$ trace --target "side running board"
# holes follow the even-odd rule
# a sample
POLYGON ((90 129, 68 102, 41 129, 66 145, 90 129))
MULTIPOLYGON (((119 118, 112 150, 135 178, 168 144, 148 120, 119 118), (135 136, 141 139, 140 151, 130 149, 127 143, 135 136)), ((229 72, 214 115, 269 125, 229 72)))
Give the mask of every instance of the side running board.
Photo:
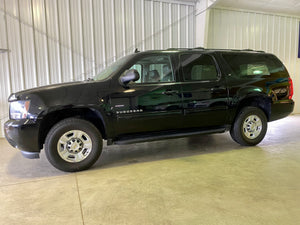
POLYGON ((165 139, 178 138, 192 136, 204 134, 217 133, 222 133, 226 131, 226 128, 222 127, 224 128, 218 128, 206 130, 185 131, 184 132, 176 131, 155 133, 141 134, 129 135, 123 136, 118 139, 111 142, 109 143, 112 144, 120 145, 129 144, 143 142, 147 142, 160 140, 165 139))

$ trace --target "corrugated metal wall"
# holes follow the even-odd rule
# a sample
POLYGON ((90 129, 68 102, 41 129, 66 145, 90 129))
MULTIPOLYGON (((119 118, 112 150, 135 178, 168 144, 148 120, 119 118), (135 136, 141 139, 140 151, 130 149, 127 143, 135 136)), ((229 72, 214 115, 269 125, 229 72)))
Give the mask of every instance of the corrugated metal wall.
POLYGON ((300 85, 300 59, 298 58, 299 28, 299 24, 300 18, 288 16, 267 14, 268 13, 242 11, 227 9, 212 9, 210 12, 208 39, 208 47, 215 48, 251 49, 260 50, 273 53, 279 57, 286 66, 294 82, 294 99, 296 102, 294 113, 300 113, 300 104, 296 103, 300 101, 300 93, 299 89, 300 85))
POLYGON ((117 59, 132 52, 137 48, 141 50, 154 49, 163 49, 171 47, 194 47, 194 15, 195 7, 193 3, 176 1, 128 0, 0 0, 0 48, 10 49, 9 53, 0 53, 0 72, 1 76, 0 91, 0 111, 1 127, 0 136, 3 136, 3 124, 8 116, 8 108, 7 99, 10 93, 33 87, 61 82, 85 79, 92 76, 117 59))

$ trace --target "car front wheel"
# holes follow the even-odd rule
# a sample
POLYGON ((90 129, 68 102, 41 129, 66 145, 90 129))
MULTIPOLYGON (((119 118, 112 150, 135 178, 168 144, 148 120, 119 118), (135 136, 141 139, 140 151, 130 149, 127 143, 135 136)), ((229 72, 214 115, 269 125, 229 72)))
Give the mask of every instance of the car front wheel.
POLYGON ((249 146, 256 145, 262 141, 265 136, 267 129, 267 119, 265 113, 260 109, 256 107, 244 107, 239 113, 234 123, 231 128, 230 133, 232 138, 238 143, 245 146, 249 146))
POLYGON ((79 171, 87 169, 93 165, 96 162, 100 155, 102 150, 102 145, 103 143, 101 134, 97 128, 92 124, 85 120, 74 118, 70 118, 61 121, 55 125, 53 127, 49 132, 46 138, 45 145, 45 150, 46 156, 49 162, 55 167, 63 171, 70 172, 79 171))

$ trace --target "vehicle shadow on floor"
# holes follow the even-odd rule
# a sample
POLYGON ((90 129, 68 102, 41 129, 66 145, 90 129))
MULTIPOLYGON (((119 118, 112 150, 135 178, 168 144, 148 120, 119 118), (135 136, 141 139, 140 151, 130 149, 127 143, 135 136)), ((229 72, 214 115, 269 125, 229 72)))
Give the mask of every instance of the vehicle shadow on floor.
MULTIPOLYGON (((103 168, 107 168, 128 165, 135 163, 139 163, 185 157, 203 154, 208 154, 236 150, 241 150, 249 148, 254 148, 258 150, 262 150, 268 146, 275 146, 295 142, 297 135, 300 131, 293 129, 286 129, 282 132, 281 128, 286 127, 290 128, 295 124, 299 123, 299 116, 291 116, 286 119, 273 122, 268 125, 270 125, 266 136, 262 143, 254 147, 243 147, 233 141, 228 132, 220 134, 202 135, 184 138, 173 139, 119 146, 118 145, 108 146, 104 145, 103 152, 99 159, 90 170, 98 170, 103 168)), ((6 170, 1 170, 5 173, 3 175, 0 168, 0 176, 11 176, 14 178, 20 178, 24 180, 34 178, 51 177, 72 174, 60 171, 54 168, 47 160, 43 150, 40 155, 41 158, 36 160, 26 159, 17 151, 13 154, 10 153, 12 147, 7 147, 7 154, 12 156, 8 156, 4 159, 6 170)), ((5 178, 1 180, 10 180, 5 178)))
MULTIPOLYGON (((227 132, 223 134, 202 135, 184 138, 174 139, 125 145, 116 145, 108 146, 104 143, 103 151, 99 159, 90 170, 96 170, 104 168, 108 168, 122 166, 137 163, 148 162, 162 160, 185 157, 202 154, 207 154, 227 151, 246 148, 235 143, 227 132)), ((44 151, 42 150, 40 155, 40 159, 26 159, 18 152, 11 157, 7 165, 6 171, 8 176, 12 176, 15 178, 20 178, 23 180, 34 178, 51 177, 72 174, 70 173, 62 172, 53 167, 47 160, 44 151)))
POLYGON ((22 156, 20 152, 16 151, 12 158, 11 157, 9 161, 7 164, 5 174, 2 174, 0 171, 1 176, 5 176, 8 177, 4 179, 4 183, 15 183, 15 178, 16 178, 23 182, 27 180, 37 179, 41 178, 54 177, 65 175, 69 175, 71 173, 64 172, 59 170, 55 168, 50 164, 46 158, 44 151, 41 152, 40 157, 39 159, 27 159, 22 156))
POLYGON ((228 133, 223 134, 202 135, 176 139, 172 139, 160 141, 141 143, 126 145, 119 145, 108 146, 104 145, 102 155, 92 168, 93 169, 105 168, 128 165, 128 164, 155 161, 176 158, 185 157, 202 154, 208 154, 227 151, 248 148, 239 145, 233 141, 228 133))

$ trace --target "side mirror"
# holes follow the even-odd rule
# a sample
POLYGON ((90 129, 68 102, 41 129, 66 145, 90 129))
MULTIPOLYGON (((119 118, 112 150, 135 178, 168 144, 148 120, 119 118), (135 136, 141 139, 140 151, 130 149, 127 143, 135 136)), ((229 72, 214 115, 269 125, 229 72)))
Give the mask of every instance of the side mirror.
POLYGON ((140 76, 137 70, 133 69, 129 70, 127 70, 120 76, 119 81, 121 85, 126 86, 128 83, 132 81, 132 82, 136 81, 140 79, 140 76))

